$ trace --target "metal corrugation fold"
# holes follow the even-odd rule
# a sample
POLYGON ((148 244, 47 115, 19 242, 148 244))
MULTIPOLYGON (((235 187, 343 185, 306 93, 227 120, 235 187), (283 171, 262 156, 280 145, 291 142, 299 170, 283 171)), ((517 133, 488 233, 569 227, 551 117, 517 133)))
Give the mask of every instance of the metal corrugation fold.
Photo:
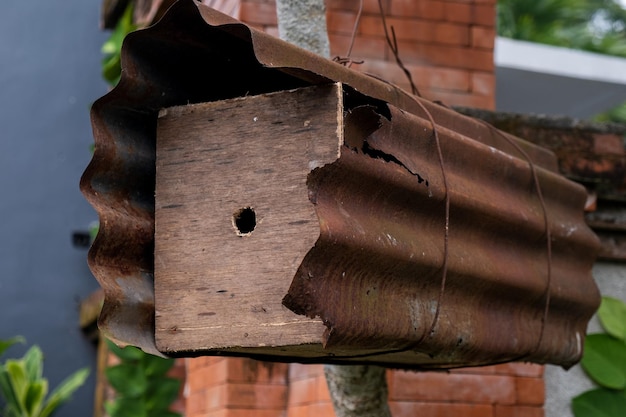
POLYGON ((381 124, 361 143, 358 134, 339 160, 311 173, 309 181, 312 199, 320 218, 321 238, 305 259, 284 302, 298 313, 322 317, 329 328, 325 339, 327 348, 362 346, 397 348, 401 355, 414 350, 431 355, 434 364, 475 364, 520 359, 569 365, 579 360, 586 324, 600 301, 590 270, 597 251, 597 240, 583 222, 584 189, 558 175, 555 157, 550 152, 429 101, 414 97, 391 85, 316 56, 264 34, 192 0, 180 0, 155 26, 128 35, 122 51, 122 79, 117 87, 94 104, 91 115, 97 150, 81 181, 81 189, 100 216, 100 232, 89 253, 89 265, 105 291, 105 304, 98 324, 110 338, 155 353, 153 270, 154 226, 155 138, 157 112, 164 107, 239 97, 339 81, 353 92, 346 100, 348 109, 356 109, 363 101, 381 124), (449 180, 450 218, 448 283, 440 293, 445 192, 440 181, 442 168, 433 149, 431 115, 436 123, 449 180), (532 159, 543 192, 552 235, 552 251, 549 313, 543 328, 548 266, 542 208, 533 185, 533 173, 520 148, 532 159), (429 325, 438 308, 440 316, 431 334, 429 325), (342 270, 345 275, 324 272, 342 270))
MULTIPOLYGON (((596 307, 596 287, 589 275, 590 254, 597 250, 594 236, 582 221, 582 207, 585 197, 580 188, 566 179, 543 169, 537 172, 545 197, 545 205, 550 217, 552 239, 551 298, 547 322, 542 329, 542 315, 548 289, 546 249, 542 207, 532 187, 533 177, 526 163, 440 126, 439 130, 451 198, 448 275, 441 305, 437 306, 442 280, 445 191, 429 122, 391 106, 390 121, 379 115, 384 125, 366 139, 363 146, 343 153, 338 161, 310 173, 309 188, 322 226, 320 239, 304 259, 285 301, 288 307, 310 317, 320 316, 328 327, 324 347, 356 350, 362 347, 428 353, 428 366, 448 366, 462 361, 465 365, 515 360, 554 362, 567 366, 578 361, 589 315, 596 307), (434 328, 429 334, 438 307, 441 312, 434 328)), ((347 118, 346 128, 377 116, 373 112, 369 117, 347 118)))

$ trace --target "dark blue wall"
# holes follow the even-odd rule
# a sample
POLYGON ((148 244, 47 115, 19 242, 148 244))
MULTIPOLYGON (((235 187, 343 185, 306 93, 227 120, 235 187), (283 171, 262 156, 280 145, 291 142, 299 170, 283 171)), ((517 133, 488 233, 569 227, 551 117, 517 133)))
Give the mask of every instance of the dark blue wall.
MULTIPOLYGON (((29 344, 40 344, 45 354, 45 373, 53 387, 70 372, 84 366, 93 368, 89 383, 74 395, 74 399, 59 412, 58 417, 92 416, 96 350, 83 335, 78 325, 78 305, 80 300, 98 287, 86 264, 86 250, 72 246, 71 234, 75 230, 85 229, 97 217, 78 189, 79 178, 90 159, 91 130, 89 118, 89 105, 107 90, 100 78, 100 47, 107 35, 99 30, 100 0, 0 0, 0 339, 19 334, 25 336, 29 344)), ((25 347, 9 350, 8 356, 21 355, 25 347)))

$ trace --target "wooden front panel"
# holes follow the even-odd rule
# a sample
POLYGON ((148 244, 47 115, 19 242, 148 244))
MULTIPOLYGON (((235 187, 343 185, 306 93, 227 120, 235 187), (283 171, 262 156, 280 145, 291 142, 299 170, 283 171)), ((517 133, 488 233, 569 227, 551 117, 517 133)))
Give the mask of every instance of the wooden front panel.
POLYGON ((168 353, 215 350, 236 347, 282 346, 319 343, 325 328, 319 319, 312 320, 289 311, 281 302, 303 258, 319 237, 320 226, 312 204, 309 200, 306 182, 310 171, 336 160, 342 140, 342 96, 340 83, 263 95, 171 108, 161 111, 157 127, 155 266, 156 341, 158 350, 168 353))

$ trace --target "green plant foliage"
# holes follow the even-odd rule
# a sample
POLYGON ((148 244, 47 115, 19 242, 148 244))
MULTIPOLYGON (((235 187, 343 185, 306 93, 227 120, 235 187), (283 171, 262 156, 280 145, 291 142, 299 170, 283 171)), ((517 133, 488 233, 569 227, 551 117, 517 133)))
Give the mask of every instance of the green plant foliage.
POLYGON ((593 380, 601 386, 613 389, 622 389, 626 388, 626 343, 607 334, 594 334, 587 336, 585 343, 585 353, 581 363, 582 367, 593 380))
POLYGON ((174 359, 166 359, 147 354, 139 349, 132 347, 120 348, 111 342, 107 341, 109 349, 120 359, 120 363, 106 369, 105 373, 110 384, 117 393, 116 399, 104 405, 110 417, 181 417, 178 413, 168 411, 172 404, 177 398, 180 387, 180 381, 174 378, 168 377, 167 374, 174 364, 174 359))
MULTIPOLYGON (((43 354, 38 346, 32 346, 21 359, 9 359, 4 363, 0 365, 0 394, 6 404, 2 414, 3 417, 49 417, 64 403, 68 401, 75 390, 83 384, 89 374, 89 370, 84 368, 75 372, 68 377, 46 398, 48 394, 48 381, 43 376, 43 354)), ((0 354, 10 346, 16 343, 25 341, 20 336, 9 340, 0 341, 0 354)))
POLYGON ((582 367, 586 372, 600 387, 594 390, 588 391, 572 399, 572 409, 576 417, 623 417, 626 407, 626 304, 619 300, 604 296, 598 314, 601 323, 607 333, 593 334, 586 336, 584 355, 581 362, 582 367))
POLYGON ((572 401, 572 409, 576 417, 615 417, 624 415, 626 408, 626 396, 622 393, 615 391, 611 391, 604 389, 594 389, 586 392, 576 397, 572 401))
POLYGON ((0 340, 0 356, 2 356, 6 350, 15 344, 20 343, 25 343, 25 339, 21 336, 17 336, 10 339, 4 340, 0 340))
MULTIPOLYGON (((558 46, 617 56, 626 57, 626 9, 616 0, 497 0, 497 31, 500 36, 521 40, 558 46)), ((626 102, 615 108, 595 117, 596 121, 626 123, 626 102)))
POLYGON ((108 40, 102 45, 101 52, 106 55, 102 62, 102 76, 112 87, 118 83, 121 76, 121 49, 123 41, 127 34, 137 29, 137 26, 133 24, 133 2, 130 2, 108 40))
POLYGON ((598 312, 598 316, 602 325, 609 335, 626 342, 626 304, 617 299, 609 297, 604 297, 598 312))

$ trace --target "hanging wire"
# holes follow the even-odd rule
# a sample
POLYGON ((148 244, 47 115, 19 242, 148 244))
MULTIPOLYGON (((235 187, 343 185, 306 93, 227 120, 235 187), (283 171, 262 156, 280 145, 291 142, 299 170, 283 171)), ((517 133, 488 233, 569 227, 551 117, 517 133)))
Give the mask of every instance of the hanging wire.
POLYGON ((390 49, 394 55, 397 65, 401 68, 408 80, 411 87, 412 94, 421 97, 421 95, 413 80, 410 72, 403 63, 399 55, 399 50, 395 33, 393 26, 390 26, 391 36, 390 38, 387 28, 387 25, 385 15, 383 8, 382 1, 378 0, 380 14, 384 30, 386 40, 390 49))
POLYGON ((356 61, 351 59, 352 50, 355 42, 356 36, 360 22, 361 17, 363 8, 363 0, 360 0, 358 12, 355 21, 353 28, 352 33, 350 44, 347 52, 345 57, 335 56, 332 60, 349 68, 354 64, 361 64, 365 61, 356 61))

